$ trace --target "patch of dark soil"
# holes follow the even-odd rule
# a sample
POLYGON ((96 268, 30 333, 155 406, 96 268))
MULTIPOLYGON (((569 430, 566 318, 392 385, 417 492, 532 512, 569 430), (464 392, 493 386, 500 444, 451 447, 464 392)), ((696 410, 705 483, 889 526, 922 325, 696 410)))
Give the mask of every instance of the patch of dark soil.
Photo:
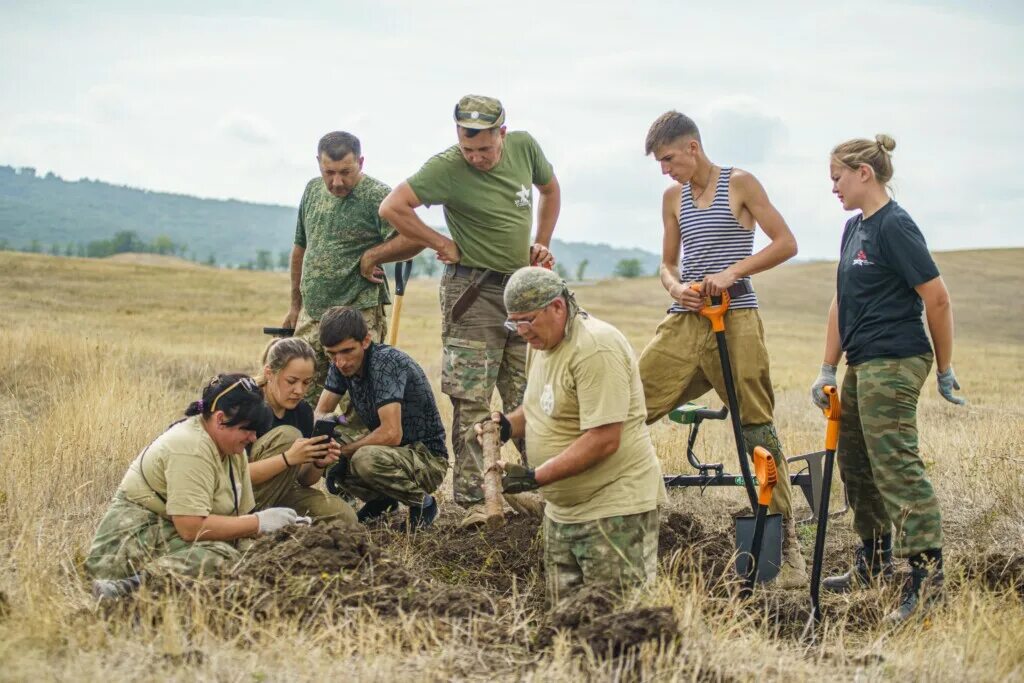
POLYGON ((9 601, 5 593, 0 590, 0 620, 6 619, 10 614, 11 609, 9 601))
POLYGON ((662 520, 659 532, 659 558, 670 563, 669 568, 675 575, 698 574, 711 584, 719 584, 723 578, 732 579, 732 561, 734 550, 734 540, 727 533, 706 530, 698 519, 685 513, 673 512, 662 520))
POLYGON ((416 612, 442 616, 464 617, 474 614, 494 614, 495 606, 487 596, 471 589, 439 584, 424 573, 412 571, 374 544, 366 532, 351 530, 337 523, 326 522, 307 526, 292 527, 256 541, 245 555, 232 577, 194 582, 166 577, 155 577, 146 584, 153 591, 195 588, 210 593, 212 598, 233 610, 244 610, 261 616, 275 614, 315 619, 327 610, 367 607, 382 616, 416 612))
MULTIPOLYGON (((501 597, 511 594, 514 585, 521 592, 532 591, 538 599, 543 599, 542 580, 543 576, 542 547, 538 521, 522 516, 511 516, 504 527, 494 533, 481 529, 460 529, 456 523, 435 526, 431 531, 411 537, 409 549, 417 564, 433 579, 454 586, 472 587, 492 592, 501 597)), ((389 542, 386 537, 377 537, 381 543, 389 542)))
POLYGON ((620 656, 648 641, 669 640, 679 635, 679 628, 671 608, 667 607, 654 608, 642 608, 616 613, 604 614, 578 629, 574 635, 581 643, 585 643, 594 654, 620 656))
POLYGON ((989 553, 972 555, 964 565, 964 578, 976 580, 992 590, 1012 589, 1024 600, 1024 554, 1014 554, 989 553))

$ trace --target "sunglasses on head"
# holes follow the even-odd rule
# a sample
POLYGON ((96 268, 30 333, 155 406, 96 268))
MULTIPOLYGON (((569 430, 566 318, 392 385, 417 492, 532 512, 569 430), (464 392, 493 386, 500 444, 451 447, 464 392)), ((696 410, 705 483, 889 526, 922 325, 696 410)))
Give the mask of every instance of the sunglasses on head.
POLYGON ((244 377, 229 386, 217 395, 211 404, 210 411, 211 414, 215 412, 218 401, 234 389, 239 386, 251 393, 256 393, 260 391, 255 381, 250 377, 244 377))

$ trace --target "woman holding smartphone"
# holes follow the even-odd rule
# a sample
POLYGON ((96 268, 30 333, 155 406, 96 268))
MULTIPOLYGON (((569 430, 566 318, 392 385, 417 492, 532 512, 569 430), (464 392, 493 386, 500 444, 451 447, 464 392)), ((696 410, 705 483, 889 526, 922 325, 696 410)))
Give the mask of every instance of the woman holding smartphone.
POLYGON ((193 576, 214 573, 240 559, 239 540, 273 532, 296 522, 297 514, 292 508, 274 507, 254 512, 255 504, 245 449, 256 440, 257 433, 271 420, 271 411, 254 379, 244 374, 220 374, 203 389, 201 399, 190 404, 185 412, 186 418, 172 425, 136 457, 129 467, 95 535, 84 568, 93 581, 93 593, 100 598, 118 598, 132 593, 140 584, 146 571, 158 570, 193 576))
POLYGON ((837 459, 854 514, 854 526, 863 543, 849 572, 823 580, 825 590, 845 592, 893 578, 892 553, 908 559, 912 571, 898 607, 886 617, 891 624, 907 620, 923 602, 939 595, 943 584, 942 531, 939 505, 919 452, 916 416, 919 395, 934 360, 939 394, 956 405, 965 401, 952 393, 960 388, 952 367, 953 322, 950 298, 922 234, 908 213, 889 196, 888 184, 893 174, 891 155, 896 142, 885 134, 872 139, 852 139, 833 148, 830 167, 833 189, 844 209, 860 211, 845 224, 837 275, 837 292, 828 313, 824 362, 811 391, 814 404, 824 408, 829 403, 821 388, 836 384, 836 368, 845 352, 847 368, 841 389, 841 423, 837 459), (923 328, 922 308, 926 314, 931 343, 923 328))
POLYGON ((266 428, 257 431, 257 438, 250 450, 249 467, 257 509, 281 506, 292 508, 300 515, 316 518, 336 518, 353 525, 357 524, 354 510, 341 499, 313 487, 321 479, 326 468, 340 458, 340 445, 328 436, 313 436, 314 416, 312 409, 303 399, 314 378, 315 370, 315 351, 309 343, 299 338, 274 339, 267 347, 262 358, 262 372, 257 382, 272 413, 272 419, 266 428))

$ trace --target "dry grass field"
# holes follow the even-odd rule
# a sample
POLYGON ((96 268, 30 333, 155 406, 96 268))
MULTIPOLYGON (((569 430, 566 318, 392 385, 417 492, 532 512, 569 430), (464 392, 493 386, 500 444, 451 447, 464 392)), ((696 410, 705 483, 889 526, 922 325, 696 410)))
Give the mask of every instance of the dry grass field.
MULTIPOLYGON (((830 621, 816 645, 802 644, 797 636, 807 604, 806 592, 761 588, 747 604, 731 597, 715 564, 730 533, 728 514, 743 501, 739 490, 672 491, 668 513, 676 513, 670 534, 663 525, 662 572, 655 589, 620 609, 593 601, 589 627, 542 611, 535 530, 521 521, 492 537, 457 533, 449 482, 441 489, 442 515, 434 529, 413 539, 376 531, 362 551, 374 566, 298 561, 301 538, 281 541, 274 588, 234 593, 198 587, 167 593, 145 589, 130 610, 98 608, 79 567, 97 523, 130 460, 195 398, 197 387, 215 371, 256 370, 264 325, 278 325, 287 306, 287 277, 273 274, 0 253, 0 652, 0 679, 7 680, 523 680, 1024 680, 1024 607, 1022 597, 1024 526, 1024 306, 1024 249, 937 254, 937 259, 953 296, 957 326, 955 365, 969 404, 961 409, 942 401, 929 381, 920 404, 921 446, 943 507, 947 544, 948 598, 925 619, 891 632, 877 620, 895 598, 889 590, 827 600, 830 621), (631 628, 661 636, 619 656, 609 656, 610 633, 622 635, 631 628), (434 594, 453 604, 479 606, 442 610, 434 594), (638 616, 631 625, 608 617, 638 616)), ((772 358, 779 432, 789 455, 822 448, 825 420, 810 405, 806 393, 820 363, 823 318, 834 286, 834 264, 791 265, 756 278, 772 358)), ((639 352, 662 316, 667 299, 654 279, 591 283, 576 289, 581 305, 622 329, 639 352)), ((409 287, 398 343, 421 362, 438 389, 440 350, 436 281, 414 280, 409 287)), ((653 433, 667 473, 685 470, 684 432, 661 423, 653 433)), ((856 542, 848 514, 830 525, 827 569, 842 567, 856 542)), ((727 426, 708 423, 698 444, 705 459, 735 464, 727 426)), ((801 530, 808 558, 813 526, 801 530)), ((451 413, 446 399, 437 393, 446 421, 451 413)))

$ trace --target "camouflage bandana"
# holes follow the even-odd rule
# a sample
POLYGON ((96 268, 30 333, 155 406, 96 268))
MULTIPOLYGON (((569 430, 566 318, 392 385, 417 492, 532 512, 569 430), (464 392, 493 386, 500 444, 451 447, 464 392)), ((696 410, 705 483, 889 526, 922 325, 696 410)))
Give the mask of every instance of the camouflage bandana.
POLYGON ((566 326, 566 337, 570 335, 573 322, 578 313, 588 318, 587 313, 581 309, 575 299, 574 293, 569 290, 564 280, 551 270, 535 266, 529 266, 517 270, 510 278, 504 290, 504 301, 508 314, 523 313, 543 309, 560 296, 565 298, 568 311, 566 326))

